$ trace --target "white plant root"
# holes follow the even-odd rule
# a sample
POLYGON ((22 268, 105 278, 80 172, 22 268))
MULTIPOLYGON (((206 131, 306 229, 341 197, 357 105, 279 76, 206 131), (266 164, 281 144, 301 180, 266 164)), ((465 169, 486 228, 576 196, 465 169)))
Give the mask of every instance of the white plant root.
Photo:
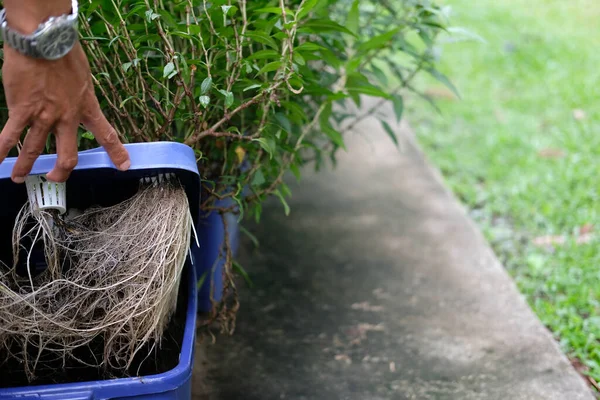
MULTIPOLYGON (((163 333, 176 307, 180 280, 190 243, 192 219, 186 194, 181 185, 169 182, 142 185, 137 194, 130 199, 113 207, 89 209, 70 219, 64 220, 56 214, 43 211, 33 213, 27 203, 17 217, 13 233, 13 267, 0 266, 0 354, 16 357, 22 362, 29 377, 33 377, 43 354, 52 354, 64 361, 74 356, 73 351, 79 347, 89 345, 100 336, 104 344, 103 354, 98 354, 93 367, 128 369, 135 357, 150 341, 159 346, 163 333), (37 276, 20 277, 15 271, 24 237, 43 242, 47 269, 37 276), (27 224, 33 217, 35 221, 34 228, 27 224)), ((29 272, 32 246, 26 250, 29 272)))

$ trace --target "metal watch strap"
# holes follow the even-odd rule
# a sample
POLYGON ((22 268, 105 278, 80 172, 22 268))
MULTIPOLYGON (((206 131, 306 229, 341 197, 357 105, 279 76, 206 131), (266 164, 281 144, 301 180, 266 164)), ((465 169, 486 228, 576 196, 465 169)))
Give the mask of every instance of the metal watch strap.
POLYGON ((24 54, 28 55, 32 57, 39 57, 39 55, 35 48, 32 44, 32 40, 31 36, 21 34, 12 29, 6 24, 2 23, 3 22, 6 21, 5 11, 3 8, 0 12, 0 22, 2 25, 0 28, 2 35, 3 40, 12 48, 24 54))

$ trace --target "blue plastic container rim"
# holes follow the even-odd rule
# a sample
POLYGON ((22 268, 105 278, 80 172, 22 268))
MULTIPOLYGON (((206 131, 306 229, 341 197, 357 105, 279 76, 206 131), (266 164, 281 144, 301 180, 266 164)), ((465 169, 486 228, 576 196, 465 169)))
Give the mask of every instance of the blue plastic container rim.
MULTIPOLYGON (((200 179, 194 150, 185 144, 174 142, 151 142, 149 143, 134 143, 125 145, 131 160, 131 166, 128 171, 119 171, 114 165, 105 150, 101 148, 78 152, 78 163, 71 176, 70 180, 79 178, 88 179, 133 179, 154 176, 160 173, 175 173, 183 185, 187 195, 194 221, 198 219, 200 203, 200 179)), ((57 154, 41 155, 35 162, 30 175, 44 175, 52 170, 57 160, 57 154)), ((0 183, 14 186, 13 190, 25 190, 24 185, 13 184, 10 180, 11 173, 17 159, 16 157, 10 157, 0 164, 0 183)), ((69 186, 67 180, 67 191, 69 186)))
MULTIPOLYGON (((147 143, 139 143, 125 144, 131 159, 131 166, 129 171, 157 169, 173 169, 184 170, 198 174, 198 170, 194 150, 185 144, 174 142, 151 142, 147 143)), ((94 149, 78 152, 79 158, 75 171, 95 169, 116 169, 105 150, 100 147, 94 149)), ((51 171, 58 158, 54 153, 49 155, 41 155, 34 164, 31 175, 43 175, 51 171)), ((9 179, 17 157, 10 157, 0 164, 0 179, 9 179)))

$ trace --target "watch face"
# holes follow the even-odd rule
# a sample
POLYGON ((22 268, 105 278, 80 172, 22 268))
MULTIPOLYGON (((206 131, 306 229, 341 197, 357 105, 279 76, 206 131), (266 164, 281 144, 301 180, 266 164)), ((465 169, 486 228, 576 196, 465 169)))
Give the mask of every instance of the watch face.
POLYGON ((46 29, 42 30, 37 38, 36 48, 38 52, 43 58, 51 60, 59 59, 67 54, 73 47, 77 41, 78 37, 78 33, 72 22, 71 22, 66 19, 57 19, 59 18, 51 20, 46 29))

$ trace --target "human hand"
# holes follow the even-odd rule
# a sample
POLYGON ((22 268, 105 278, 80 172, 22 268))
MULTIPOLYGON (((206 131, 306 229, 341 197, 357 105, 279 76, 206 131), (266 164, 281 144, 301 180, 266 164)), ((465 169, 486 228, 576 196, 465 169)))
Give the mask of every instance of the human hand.
POLYGON ((45 148, 47 138, 50 131, 55 135, 57 148, 57 161, 53 170, 46 175, 50 181, 64 182, 78 163, 77 144, 77 130, 80 122, 95 136, 99 144, 103 146, 117 168, 126 171, 130 165, 129 155, 119 139, 115 130, 106 119, 100 108, 98 100, 95 95, 88 60, 80 44, 76 44, 72 51, 61 59, 53 61, 30 58, 5 45, 4 50, 4 64, 2 68, 2 76, 9 113, 9 118, 0 135, 0 163, 6 158, 9 152, 18 142, 24 130, 30 126, 12 173, 12 180, 17 183, 22 183, 31 170, 35 161, 45 148))

